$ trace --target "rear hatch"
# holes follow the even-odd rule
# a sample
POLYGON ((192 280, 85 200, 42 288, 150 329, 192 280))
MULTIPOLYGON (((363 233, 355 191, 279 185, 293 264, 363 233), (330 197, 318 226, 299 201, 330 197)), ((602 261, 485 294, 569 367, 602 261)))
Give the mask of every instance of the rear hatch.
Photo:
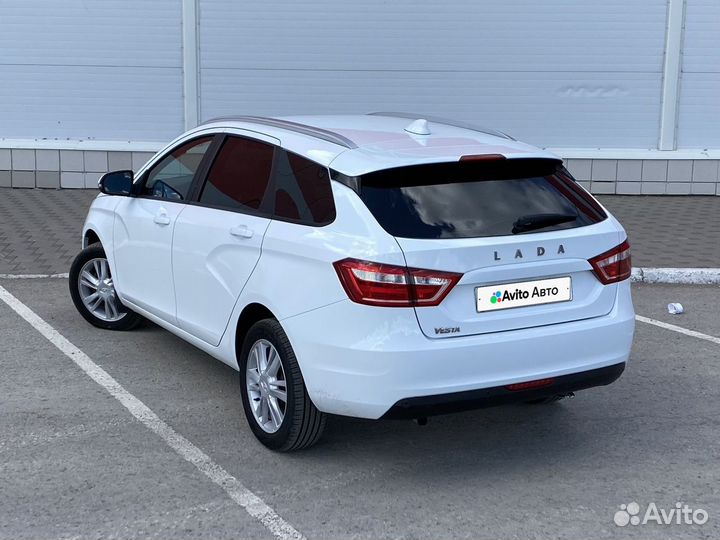
POLYGON ((591 196, 578 186, 558 161, 546 159, 486 159, 388 169, 364 175, 359 183, 360 196, 383 228, 395 237, 403 252, 408 267, 462 273, 461 279, 438 306, 415 307, 419 324, 426 336, 433 338, 446 338, 520 329, 597 317, 608 314, 614 306, 617 285, 603 285, 594 274, 589 259, 613 248, 625 239, 623 231, 591 196))

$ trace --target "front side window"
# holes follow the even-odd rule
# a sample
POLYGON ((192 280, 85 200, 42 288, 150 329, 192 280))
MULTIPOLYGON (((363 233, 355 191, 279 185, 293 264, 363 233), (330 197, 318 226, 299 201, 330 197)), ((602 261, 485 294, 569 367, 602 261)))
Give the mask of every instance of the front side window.
POLYGON ((193 179, 214 137, 209 136, 193 140, 173 150, 156 164, 149 172, 141 193, 147 196, 174 201, 183 201, 187 199, 193 179))
POLYGON ((251 211, 255 213, 260 211, 268 186, 273 159, 274 147, 269 144, 254 140, 231 136, 225 140, 211 168, 200 196, 199 202, 216 207, 234 210, 251 211))

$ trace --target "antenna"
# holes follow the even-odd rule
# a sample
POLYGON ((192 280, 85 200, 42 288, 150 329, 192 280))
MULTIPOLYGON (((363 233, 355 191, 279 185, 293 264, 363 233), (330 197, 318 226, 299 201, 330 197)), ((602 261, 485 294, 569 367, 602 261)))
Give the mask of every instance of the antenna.
POLYGON ((404 129, 406 132, 417 135, 431 135, 427 120, 421 118, 416 120, 412 122, 406 127, 404 129))
POLYGON ((495 130, 450 119, 436 117, 413 113, 393 112, 373 112, 367 114, 374 116, 380 116, 413 119, 421 118, 433 123, 442 124, 484 133, 495 136, 511 140, 517 140, 505 133, 495 130))

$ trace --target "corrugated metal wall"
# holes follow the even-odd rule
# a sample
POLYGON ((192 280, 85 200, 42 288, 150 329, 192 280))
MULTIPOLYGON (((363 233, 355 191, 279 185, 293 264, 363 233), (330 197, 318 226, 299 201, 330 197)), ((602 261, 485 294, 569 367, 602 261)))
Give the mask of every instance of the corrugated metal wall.
POLYGON ((469 0, 430 3, 413 0, 369 0, 351 3, 317 0, 309 2, 275 1, 200 0, 201 118, 234 112, 277 114, 381 110, 410 110, 465 118, 496 127, 528 141, 550 146, 651 148, 657 146, 666 13, 666 0, 581 2, 571 0, 480 2, 469 0))
POLYGON ((0 138, 92 138, 103 139, 160 140, 172 137, 182 130, 181 0, 1 0, 0 5, 0 138))
MULTIPOLYGON (((462 118, 501 128, 523 139, 548 147, 656 149, 658 141, 663 60, 668 0, 625 1, 551 0, 542 3, 526 0, 508 0, 491 4, 466 0, 431 3, 414 0, 368 0, 364 2, 224 0, 198 0, 200 119, 231 113, 276 114, 408 110, 462 118)), ((182 0, 1 0, 0 5, 0 139, 38 138, 165 141, 183 129, 182 0)), ((678 121, 678 145, 682 148, 720 147, 720 13, 719 0, 687 0, 678 121)))
POLYGON ((678 126, 678 147, 683 148, 716 148, 720 146, 720 0, 687 0, 680 90, 680 96, 678 126))

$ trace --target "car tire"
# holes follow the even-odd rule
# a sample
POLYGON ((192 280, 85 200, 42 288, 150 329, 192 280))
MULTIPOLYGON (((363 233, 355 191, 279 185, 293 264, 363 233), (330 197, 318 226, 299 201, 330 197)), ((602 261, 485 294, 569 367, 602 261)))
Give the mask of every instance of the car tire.
POLYGON ((123 331, 132 329, 142 322, 143 317, 123 305, 116 293, 113 283, 107 258, 101 244, 95 243, 83 249, 75 258, 71 266, 69 274, 69 288, 71 297, 76 308, 83 318, 91 324, 102 329, 123 331), (96 309, 92 308, 97 301, 96 309))
POLYGON ((296 357, 288 338, 278 321, 274 319, 266 319, 253 324, 244 340, 239 360, 240 382, 243 408, 250 428, 261 443, 273 450, 283 452, 295 451, 312 446, 320 439, 326 423, 326 415, 317 409, 309 397, 296 357), (281 401, 284 389, 285 402, 281 401))

